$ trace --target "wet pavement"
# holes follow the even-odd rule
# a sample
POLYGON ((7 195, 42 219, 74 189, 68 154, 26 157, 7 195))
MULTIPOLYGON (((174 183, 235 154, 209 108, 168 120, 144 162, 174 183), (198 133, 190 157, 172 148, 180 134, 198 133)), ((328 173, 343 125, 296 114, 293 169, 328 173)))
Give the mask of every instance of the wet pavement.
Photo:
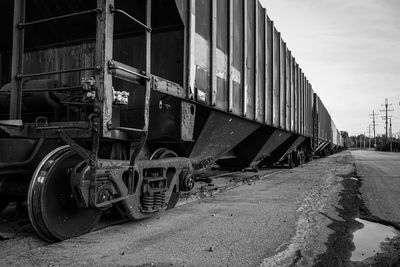
POLYGON ((356 171, 362 182, 360 189, 361 194, 366 207, 370 213, 371 219, 373 216, 377 220, 393 224, 395 226, 400 227, 400 153, 365 151, 353 151, 352 154, 355 157, 356 171))
POLYGON ((360 186, 359 191, 362 202, 362 206, 360 209, 360 219, 356 219, 362 223, 362 228, 354 233, 354 239, 355 249, 352 255, 352 260, 357 262, 363 266, 400 266, 400 239, 399 235, 400 223, 400 153, 365 151, 352 151, 355 162, 357 176, 360 181, 360 186))
POLYGON ((356 231, 353 236, 353 241, 356 249, 352 252, 351 261, 362 261, 384 252, 382 249, 383 243, 387 243, 392 240, 400 234, 394 227, 382 225, 382 224, 371 222, 359 218, 355 220, 362 224, 362 228, 356 231))

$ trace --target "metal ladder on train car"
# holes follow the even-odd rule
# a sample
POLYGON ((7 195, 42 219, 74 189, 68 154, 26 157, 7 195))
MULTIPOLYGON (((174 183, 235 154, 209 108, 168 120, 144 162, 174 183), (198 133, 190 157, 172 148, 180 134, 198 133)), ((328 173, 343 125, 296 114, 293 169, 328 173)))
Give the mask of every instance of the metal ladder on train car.
MULTIPOLYGON (((96 71, 96 77, 100 76, 102 80, 109 79, 111 82, 113 77, 126 80, 135 83, 143 84, 145 88, 144 121, 144 125, 142 129, 129 128, 125 127, 113 127, 112 124, 107 124, 109 131, 135 132, 142 134, 134 153, 131 157, 131 164, 133 164, 137 155, 143 146, 147 138, 149 122, 149 113, 151 81, 151 0, 146 0, 146 22, 143 23, 123 10, 114 7, 114 0, 97 0, 97 8, 89 10, 73 13, 27 22, 25 22, 26 0, 15 0, 14 5, 13 38, 11 80, 10 117, 10 121, 22 125, 21 119, 23 80, 29 78, 34 78, 57 74, 85 71, 96 71), (97 22, 96 47, 96 57, 100 53, 104 56, 96 62, 96 66, 62 70, 47 72, 25 74, 23 65, 24 57, 24 45, 25 29, 30 26, 73 17, 78 16, 85 15, 95 13, 99 16, 102 16, 102 23, 97 22), (107 50, 108 47, 104 44, 108 42, 112 47, 114 28, 114 24, 113 15, 116 13, 122 14, 145 29, 146 48, 145 51, 145 71, 143 72, 133 67, 111 60, 106 61, 107 58, 111 59, 113 54, 112 49, 107 50)), ((103 85, 98 86, 97 91, 107 93, 108 97, 113 97, 112 81, 107 88, 103 85)), ((112 101, 101 101, 102 107, 103 121, 105 111, 112 112, 112 101)), ((98 131, 102 131, 101 123, 98 123, 98 131)), ((93 156, 98 153, 92 153, 93 156)), ((63 88, 55 88, 59 90, 63 88)))
POLYGON ((152 30, 151 25, 151 0, 146 0, 145 15, 145 24, 123 10, 115 8, 113 5, 109 5, 110 11, 113 13, 118 13, 126 17, 141 27, 145 30, 145 71, 143 72, 131 66, 128 66, 115 61, 109 61, 108 67, 114 76, 121 79, 126 79, 132 82, 142 79, 144 82, 145 87, 144 120, 144 125, 142 129, 138 129, 122 127, 114 127, 110 129, 142 133, 139 141, 136 146, 136 148, 130 157, 131 165, 133 165, 139 153, 145 144, 148 135, 149 119, 150 105, 151 83, 151 34, 152 30))

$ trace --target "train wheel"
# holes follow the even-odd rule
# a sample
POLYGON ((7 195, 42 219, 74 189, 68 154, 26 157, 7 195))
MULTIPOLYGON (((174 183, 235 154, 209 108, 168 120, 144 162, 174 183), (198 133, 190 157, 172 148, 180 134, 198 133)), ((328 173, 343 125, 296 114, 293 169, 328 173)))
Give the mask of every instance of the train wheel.
POLYGON ((81 208, 76 205, 71 189, 69 171, 83 159, 78 155, 68 146, 64 146, 56 149, 49 153, 41 162, 34 173, 30 185, 28 195, 28 212, 31 223, 39 235, 44 239, 50 241, 59 241, 78 236, 91 231, 97 223, 101 216, 101 211, 96 209, 81 208))
MULTIPOLYGON (((178 157, 177 153, 174 152, 174 151, 166 149, 167 148, 159 148, 154 152, 150 158, 150 160, 154 160, 163 159, 169 158, 178 157)), ((180 194, 178 188, 174 188, 170 198, 167 205, 167 210, 171 209, 175 207, 179 200, 180 194)))
POLYGON ((164 159, 169 158, 178 157, 177 153, 174 152, 174 151, 164 148, 159 148, 151 155, 150 160, 164 159))
POLYGON ((293 152, 292 152, 288 154, 288 165, 289 169, 293 169, 295 166, 293 158, 293 152))

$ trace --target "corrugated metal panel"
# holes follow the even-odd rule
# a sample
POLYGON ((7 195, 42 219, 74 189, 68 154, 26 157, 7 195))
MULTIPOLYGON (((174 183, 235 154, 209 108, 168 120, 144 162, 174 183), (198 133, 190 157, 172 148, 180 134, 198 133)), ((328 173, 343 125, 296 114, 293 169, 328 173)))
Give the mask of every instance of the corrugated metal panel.
POLYGON ((317 111, 318 121, 318 138, 322 139, 326 139, 325 138, 323 134, 323 126, 321 122, 324 119, 323 114, 323 109, 319 98, 316 94, 317 111))
POLYGON ((306 95, 307 89, 307 79, 305 75, 303 73, 304 77, 304 80, 303 85, 304 83, 303 92, 303 135, 306 135, 307 123, 306 115, 307 111, 306 95))
POLYGON ((291 114, 291 131, 294 132, 295 130, 295 64, 293 56, 291 54, 290 59, 290 65, 291 79, 290 83, 291 91, 291 102, 290 106, 291 114))
POLYGON ((312 137, 313 133, 313 128, 312 113, 313 107, 312 103, 313 92, 311 84, 309 84, 308 99, 308 104, 309 102, 308 109, 308 114, 309 132, 309 136, 312 137))
POLYGON ((314 101, 313 103, 314 97, 314 91, 311 85, 310 90, 310 125, 311 123, 310 129, 311 133, 310 131, 310 136, 313 136, 314 132, 312 131, 314 131, 313 118, 313 110, 314 106, 313 105, 314 101))
POLYGON ((273 42, 274 28, 273 23, 267 16, 267 38, 266 42, 267 46, 266 61, 267 68, 266 83, 266 97, 267 101, 266 110, 266 122, 267 124, 272 126, 273 124, 273 42))
POLYGON ((301 113, 300 106, 300 94, 301 78, 299 65, 297 64, 297 78, 296 87, 297 85, 296 92, 296 101, 297 113, 296 117, 297 121, 296 132, 300 134, 301 127, 300 124, 301 113))
POLYGON ((280 126, 280 38, 280 34, 274 27, 273 42, 273 96, 273 126, 278 127, 280 126))
POLYGON ((232 1, 233 5, 233 56, 231 75, 232 79, 232 95, 233 93, 232 107, 233 113, 238 115, 242 115, 243 111, 243 104, 242 106, 243 98, 243 53, 244 23, 244 16, 243 12, 244 0, 236 0, 232 1))
POLYGON ((256 80, 254 79, 255 71, 255 46, 256 42, 255 21, 255 6, 256 2, 253 0, 249 1, 245 1, 246 5, 246 12, 245 16, 246 26, 245 30, 246 34, 245 39, 246 55, 245 59, 246 73, 246 93, 245 91, 246 97, 246 110, 245 114, 247 118, 254 119, 255 117, 255 110, 254 112, 255 104, 255 86, 256 80))
POLYGON ((195 79, 195 88, 196 100, 200 102, 210 104, 211 99, 210 88, 211 88, 210 81, 211 61, 210 63, 211 47, 211 0, 196 0, 195 11, 195 49, 194 47, 195 59, 196 70, 195 79))
POLYGON ((306 77, 303 72, 303 91, 302 95, 303 99, 302 103, 303 109, 303 115, 302 113, 303 119, 303 129, 302 134, 305 135, 306 135, 306 97, 307 81, 306 77))
POLYGON ((291 128, 291 68, 290 63, 291 57, 291 53, 287 48, 286 50, 286 106, 286 125, 285 129, 289 130, 290 132, 291 128))
POLYGON ((297 63, 295 63, 295 132, 298 133, 299 133, 299 95, 299 83, 300 85, 299 78, 299 68, 297 63))
POLYGON ((222 110, 228 110, 228 69, 229 60, 228 62, 229 50, 229 31, 227 31, 229 22, 229 11, 228 0, 217 0, 216 3, 217 14, 216 19, 216 36, 217 40, 216 45, 216 68, 215 72, 217 84, 216 85, 216 107, 222 110))
POLYGON ((331 121, 331 125, 332 137, 332 143, 338 145, 338 137, 337 130, 336 126, 333 121, 331 121))
POLYGON ((304 116, 304 135, 307 136, 309 135, 308 130, 309 126, 308 119, 308 87, 309 85, 308 80, 309 79, 305 78, 305 82, 304 99, 304 103, 305 109, 304 116))
POLYGON ((318 96, 318 106, 319 126, 319 138, 328 141, 333 142, 332 125, 331 126, 332 121, 331 118, 326 108, 320 98, 318 96))
POLYGON ((257 37, 258 35, 257 42, 257 70, 256 74, 257 84, 257 95, 256 99, 257 103, 257 109, 256 118, 258 121, 265 122, 265 105, 266 101, 265 97, 266 93, 266 63, 265 59, 266 47, 265 37, 266 31, 266 26, 265 11, 262 7, 260 3, 257 3, 258 7, 256 12, 258 13, 257 20, 257 27, 258 32, 257 37))
POLYGON ((299 120, 300 126, 299 133, 303 135, 304 135, 304 75, 301 69, 300 70, 300 79, 299 98, 299 109, 300 107, 299 114, 300 118, 299 120))
POLYGON ((308 81, 307 79, 307 81, 305 95, 306 103, 306 107, 305 111, 306 111, 305 115, 306 127, 306 131, 305 135, 308 136, 310 136, 310 129, 309 112, 310 108, 309 103, 309 97, 310 85, 308 81))
POLYGON ((304 94, 303 92, 304 98, 304 116, 304 135, 308 136, 307 135, 308 124, 307 117, 307 107, 308 109, 307 102, 307 95, 308 85, 308 81, 305 75, 304 81, 305 79, 304 86, 304 94))
POLYGON ((281 129, 286 129, 286 46, 285 41, 284 43, 282 39, 280 39, 280 121, 279 125, 281 129))

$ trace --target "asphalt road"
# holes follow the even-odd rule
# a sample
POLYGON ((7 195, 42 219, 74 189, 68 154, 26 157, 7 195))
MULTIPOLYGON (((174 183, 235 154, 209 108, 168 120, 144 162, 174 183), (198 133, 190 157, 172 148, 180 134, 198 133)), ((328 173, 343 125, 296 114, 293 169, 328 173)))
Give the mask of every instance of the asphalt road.
POLYGON ((352 151, 352 155, 355 157, 356 169, 357 175, 361 177, 362 183, 360 190, 366 207, 374 218, 376 217, 384 221, 389 222, 400 227, 400 153, 395 153, 368 151, 363 151, 352 151))
MULTIPOLYGON (((260 266, 282 266, 299 265, 308 266, 315 264, 315 260, 328 252, 328 241, 336 231, 330 227, 332 220, 343 221, 336 207, 340 206, 343 178, 353 172, 353 165, 349 163, 349 151, 330 157, 314 161, 296 169, 283 171, 208 198, 183 205, 151 219, 127 223, 110 227, 62 242, 18 251, 7 251, 6 246, 0 258, 0 265, 45 266, 69 266, 73 265, 106 266, 183 266, 260 266)), ((256 173, 263 177, 263 170, 256 173)))

